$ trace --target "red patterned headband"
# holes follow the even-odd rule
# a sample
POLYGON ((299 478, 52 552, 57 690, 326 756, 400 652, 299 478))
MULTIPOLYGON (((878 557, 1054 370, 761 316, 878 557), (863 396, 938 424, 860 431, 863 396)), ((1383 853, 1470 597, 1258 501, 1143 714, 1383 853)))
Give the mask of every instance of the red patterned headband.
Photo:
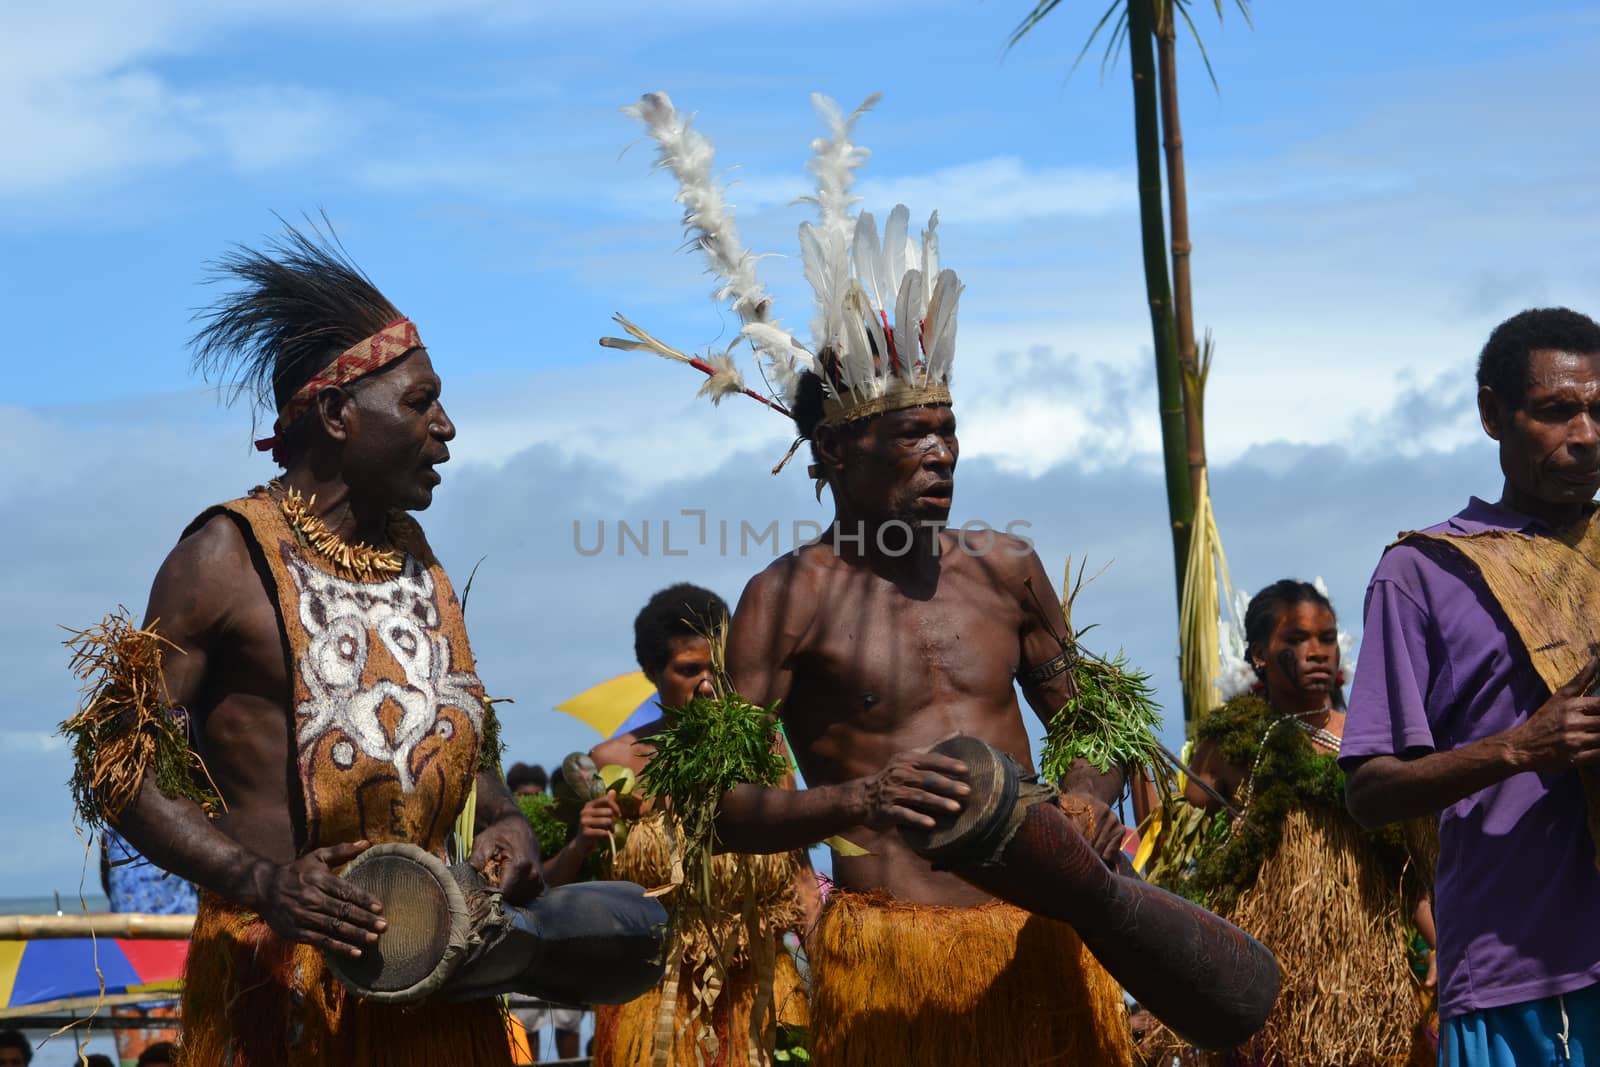
POLYGON ((275 459, 281 460, 278 448, 282 428, 291 424, 311 408, 321 390, 336 386, 342 386, 375 372, 422 345, 415 324, 403 316, 349 348, 295 392, 279 412, 272 437, 254 442, 259 451, 273 451, 275 459))

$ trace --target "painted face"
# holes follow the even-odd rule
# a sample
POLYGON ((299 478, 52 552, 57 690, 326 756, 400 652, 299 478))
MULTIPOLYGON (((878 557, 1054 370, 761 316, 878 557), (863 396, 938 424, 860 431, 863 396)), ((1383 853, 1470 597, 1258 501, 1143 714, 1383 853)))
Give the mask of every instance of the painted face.
POLYGON ((1275 704, 1298 703, 1305 698, 1332 693, 1336 685, 1340 665, 1336 617, 1328 608, 1313 601, 1303 601, 1285 608, 1263 650, 1257 650, 1258 661, 1264 658, 1269 701, 1275 704))
POLYGON ((1521 497, 1552 505, 1581 504, 1593 498, 1600 485, 1600 354, 1579 354, 1550 350, 1536 350, 1529 355, 1527 389, 1523 404, 1515 412, 1485 412, 1485 429, 1499 442, 1501 463, 1508 484, 1521 497))
POLYGON ((449 460, 448 442, 455 438, 455 427, 440 403, 441 383, 425 350, 419 349, 377 374, 360 381, 351 389, 354 411, 344 449, 345 476, 353 491, 389 507, 420 511, 430 506, 434 489, 442 480, 435 467, 449 460))
POLYGON ((870 419, 844 448, 839 478, 850 502, 865 517, 884 520, 899 519, 908 523, 947 521, 953 499, 953 474, 959 454, 955 415, 949 406, 904 409, 870 419))
POLYGON ((5 1047, 0 1047, 0 1067, 25 1067, 27 1060, 23 1051, 17 1048, 5 1047))
POLYGON ((660 703, 664 708, 678 708, 689 704, 696 695, 711 696, 713 692, 711 683, 712 669, 710 645, 706 638, 695 636, 673 637, 669 643, 670 652, 665 666, 650 679, 657 685, 660 703))
POLYGON ((302 749, 332 730, 341 735, 330 750, 335 766, 349 770, 360 755, 391 765, 404 793, 413 791, 419 766, 418 750, 431 734, 446 742, 455 735, 459 715, 476 731, 481 730, 482 706, 469 688, 478 682, 473 672, 453 670, 450 645, 438 628, 439 616, 432 576, 412 558, 397 578, 381 583, 353 583, 325 573, 286 554, 287 568, 300 593, 299 616, 311 640, 304 677, 311 697, 295 710, 302 749))

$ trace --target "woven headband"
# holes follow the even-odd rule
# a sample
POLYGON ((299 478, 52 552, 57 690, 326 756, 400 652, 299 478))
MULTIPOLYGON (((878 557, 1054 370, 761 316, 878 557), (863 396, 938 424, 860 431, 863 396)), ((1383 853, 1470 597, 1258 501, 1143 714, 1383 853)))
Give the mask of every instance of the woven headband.
POLYGON ((254 442, 258 451, 273 451, 275 459, 282 460, 278 450, 282 430, 310 410, 322 389, 345 385, 379 370, 422 345, 417 329, 411 320, 401 317, 346 350, 299 388, 280 409, 272 437, 254 442))

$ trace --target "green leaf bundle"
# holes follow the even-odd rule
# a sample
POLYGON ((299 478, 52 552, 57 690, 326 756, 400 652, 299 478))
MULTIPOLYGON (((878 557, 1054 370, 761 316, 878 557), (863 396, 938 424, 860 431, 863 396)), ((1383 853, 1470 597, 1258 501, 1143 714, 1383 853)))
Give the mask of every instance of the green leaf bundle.
POLYGON ((1043 743, 1041 766, 1045 778, 1059 783, 1075 760, 1084 759, 1102 773, 1121 766, 1153 764, 1160 759, 1158 735, 1161 717, 1148 674, 1130 667, 1121 652, 1109 661, 1085 652, 1080 646, 1071 669, 1076 694, 1051 717, 1043 743))
POLYGON ((571 828, 556 812, 556 799, 548 793, 533 795, 517 795, 514 799, 517 806, 529 823, 537 838, 542 856, 547 858, 552 856, 567 844, 571 835, 571 828))
MULTIPOLYGON (((1344 778, 1335 756, 1317 751, 1308 736, 1259 696, 1247 694, 1235 698, 1201 718, 1198 738, 1214 743, 1224 761, 1251 772, 1249 800, 1242 823, 1215 837, 1200 851, 1194 871, 1171 888, 1219 912, 1232 906, 1242 892, 1254 884, 1263 864, 1281 845, 1285 817, 1291 810, 1311 805, 1344 813, 1344 778)), ((1398 825, 1364 833, 1387 870, 1397 878, 1406 866, 1406 848, 1398 825)), ((1217 826, 1229 826, 1227 817, 1217 820, 1217 826)))
POLYGON ((709 904, 711 859, 715 849, 715 814, 722 795, 741 782, 770 787, 780 785, 789 768, 778 741, 776 707, 769 709, 748 702, 733 692, 717 697, 696 696, 688 705, 665 714, 662 727, 650 740, 656 749, 639 778, 644 795, 665 802, 681 828, 685 884, 700 902, 709 904))

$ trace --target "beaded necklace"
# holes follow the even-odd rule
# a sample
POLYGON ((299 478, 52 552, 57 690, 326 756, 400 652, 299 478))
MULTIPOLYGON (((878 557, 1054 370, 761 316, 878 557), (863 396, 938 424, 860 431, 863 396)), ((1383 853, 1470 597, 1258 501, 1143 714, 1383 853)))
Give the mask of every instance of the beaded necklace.
POLYGON ((1257 747, 1257 752, 1243 786, 1240 818, 1234 821, 1230 837, 1237 833, 1248 815, 1256 772, 1266 751, 1266 742, 1275 729, 1286 722, 1291 722, 1305 733, 1313 743, 1332 750, 1336 756, 1342 746, 1342 739, 1324 727, 1313 726, 1306 721, 1307 717, 1319 714, 1329 709, 1323 708, 1314 711, 1286 714, 1274 720, 1263 733, 1257 747))

